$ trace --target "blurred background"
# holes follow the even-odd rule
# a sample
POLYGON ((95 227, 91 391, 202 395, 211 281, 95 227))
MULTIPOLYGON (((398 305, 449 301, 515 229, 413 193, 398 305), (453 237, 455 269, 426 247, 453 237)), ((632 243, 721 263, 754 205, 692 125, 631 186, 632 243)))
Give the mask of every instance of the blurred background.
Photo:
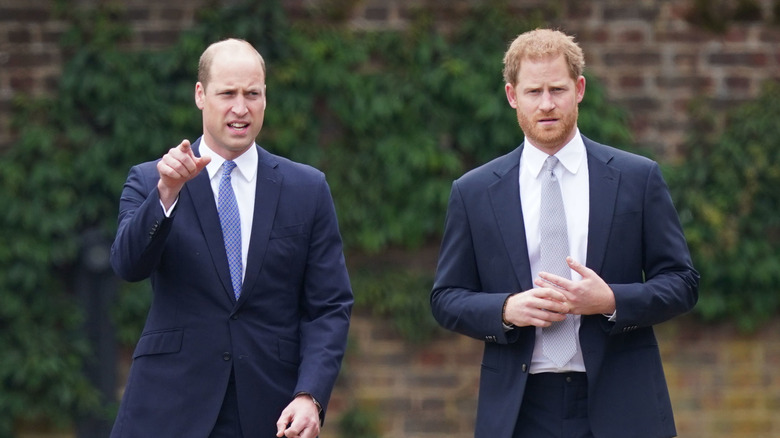
POLYGON ((348 352, 331 403, 322 438, 461 438, 472 437, 482 342, 445 332, 431 318, 428 300, 451 181, 466 171, 513 149, 523 140, 512 109, 506 104, 501 76, 503 52, 516 34, 537 27, 554 27, 574 35, 585 51, 588 86, 580 111, 580 130, 592 139, 646 155, 661 163, 685 228, 695 265, 702 275, 701 299, 693 313, 657 327, 680 437, 780 437, 780 125, 780 0, 505 0, 501 1, 365 0, 182 0, 174 3, 151 0, 1 0, 0 13, 0 438, 106 438, 150 300, 149 283, 120 283, 108 267, 108 252, 116 227, 118 198, 130 165, 159 157, 185 137, 194 140, 201 132, 200 114, 192 101, 198 57, 209 43, 228 36, 247 39, 263 53, 268 67, 268 110, 258 142, 268 150, 325 170, 336 203, 356 300, 348 352))

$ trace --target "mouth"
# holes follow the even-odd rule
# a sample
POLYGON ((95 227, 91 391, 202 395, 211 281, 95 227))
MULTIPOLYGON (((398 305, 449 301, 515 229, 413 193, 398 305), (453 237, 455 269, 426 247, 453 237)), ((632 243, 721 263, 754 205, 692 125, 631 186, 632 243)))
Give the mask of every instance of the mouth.
POLYGON ((249 125, 248 123, 244 122, 232 122, 227 124, 229 128, 240 130, 246 129, 249 125))

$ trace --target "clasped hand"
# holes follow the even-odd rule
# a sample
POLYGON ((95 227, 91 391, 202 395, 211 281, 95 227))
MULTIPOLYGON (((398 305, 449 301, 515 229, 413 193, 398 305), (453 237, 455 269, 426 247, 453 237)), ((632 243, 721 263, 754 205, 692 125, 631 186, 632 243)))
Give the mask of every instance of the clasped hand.
POLYGON ((594 271, 569 257, 565 260, 570 268, 581 275, 582 279, 575 281, 542 271, 534 282, 538 287, 511 296, 507 301, 504 313, 504 320, 516 326, 527 326, 548 327, 554 322, 564 320, 567 314, 585 315, 596 314, 612 314, 615 309, 615 300, 613 290, 594 271))

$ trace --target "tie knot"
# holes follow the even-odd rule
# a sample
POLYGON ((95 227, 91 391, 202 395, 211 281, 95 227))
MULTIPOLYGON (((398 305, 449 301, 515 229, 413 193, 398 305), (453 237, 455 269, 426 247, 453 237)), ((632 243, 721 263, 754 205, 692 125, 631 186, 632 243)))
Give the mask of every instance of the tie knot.
POLYGON ((231 174, 232 170, 236 168, 236 163, 232 161, 228 160, 226 160, 223 164, 223 171, 225 175, 227 175, 231 174))
POLYGON ((546 159, 545 163, 545 167, 548 172, 552 172, 555 168, 559 162, 559 160, 554 156, 550 156, 546 159))

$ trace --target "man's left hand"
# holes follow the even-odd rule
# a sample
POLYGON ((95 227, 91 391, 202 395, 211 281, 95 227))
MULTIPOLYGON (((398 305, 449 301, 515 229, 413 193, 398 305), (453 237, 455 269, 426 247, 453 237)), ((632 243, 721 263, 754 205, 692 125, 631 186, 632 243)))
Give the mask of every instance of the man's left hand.
POLYGON ((320 432, 320 423, 319 410, 314 401, 309 395, 301 394, 296 397, 283 411, 277 423, 277 437, 296 438, 316 438, 320 432))
POLYGON ((554 287, 566 295, 566 302, 569 306, 569 313, 582 315, 601 314, 609 315, 615 311, 615 300, 614 293, 607 283, 591 269, 581 264, 568 256, 566 260, 570 268, 582 276, 581 280, 575 281, 541 271, 535 284, 541 287, 554 287))

